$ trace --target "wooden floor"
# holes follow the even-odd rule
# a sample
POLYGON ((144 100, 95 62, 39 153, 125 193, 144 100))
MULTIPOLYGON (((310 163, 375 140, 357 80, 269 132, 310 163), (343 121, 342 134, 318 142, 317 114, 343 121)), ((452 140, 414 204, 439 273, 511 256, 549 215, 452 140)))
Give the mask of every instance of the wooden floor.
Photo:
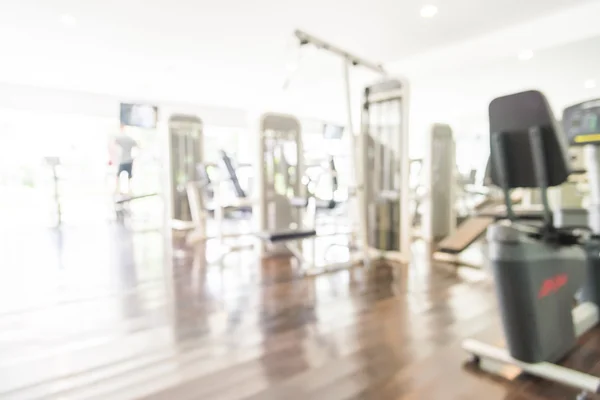
MULTIPOLYGON (((469 399, 488 400, 563 399, 574 398, 575 392, 554 384, 528 378, 510 382, 492 378, 464 365, 467 356, 460 348, 461 339, 474 336, 493 341, 501 337, 492 288, 483 273, 431 267, 424 249, 415 248, 416 260, 410 267, 398 268, 396 281, 392 280, 392 268, 383 264, 366 271, 345 272, 303 280, 286 260, 272 260, 259 265, 249 253, 229 256, 225 267, 203 265, 203 250, 172 255, 160 233, 130 233, 121 229, 106 227, 83 231, 73 230, 58 234, 22 232, 3 233, 0 249, 3 261, 0 271, 0 399, 133 399, 174 400, 377 399, 469 399)), ((566 362, 573 368, 600 374, 600 334, 594 331, 566 362)))

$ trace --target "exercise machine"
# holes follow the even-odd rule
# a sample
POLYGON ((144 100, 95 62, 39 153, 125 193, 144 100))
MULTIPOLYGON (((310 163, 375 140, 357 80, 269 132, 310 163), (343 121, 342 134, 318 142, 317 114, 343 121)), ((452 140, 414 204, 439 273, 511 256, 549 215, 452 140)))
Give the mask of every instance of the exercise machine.
POLYGON ((426 142, 426 151, 424 159, 424 180, 425 193, 422 201, 423 215, 421 226, 422 236, 428 243, 436 243, 436 250, 433 254, 433 259, 445 263, 469 266, 476 266, 458 255, 483 235, 494 219, 486 216, 471 215, 459 224, 456 211, 459 193, 456 166, 456 144, 451 127, 445 124, 434 124, 429 131, 426 142))
POLYGON ((253 212, 259 232, 278 232, 287 231, 301 225, 298 210, 292 206, 290 199, 298 197, 304 197, 304 188, 301 182, 303 168, 301 132, 300 122, 293 116, 280 114, 266 113, 260 119, 260 126, 258 136, 258 144, 255 168, 255 188, 254 193, 258 194, 258 204, 254 207, 253 212))
POLYGON ((477 268, 481 266, 468 261, 460 255, 462 253, 485 234, 490 225, 496 220, 495 217, 483 214, 477 214, 470 216, 463 221, 447 236, 437 243, 436 250, 433 255, 434 260, 449 264, 477 268))
POLYGON ((203 140, 203 124, 200 118, 191 115, 173 114, 168 121, 169 153, 169 169, 167 190, 169 198, 167 202, 168 206, 167 212, 173 229, 185 232, 197 228, 197 224, 192 219, 192 208, 189 203, 188 192, 189 183, 199 180, 197 166, 203 162, 204 145, 203 140))
POLYGON ((456 147, 451 126, 444 124, 434 124, 429 131, 426 143, 426 153, 424 159, 423 177, 425 192, 422 202, 423 212, 422 210, 421 229, 423 238, 430 242, 436 242, 451 235, 454 231, 456 226, 456 215, 455 208, 456 196, 455 191, 456 147))
POLYGON ((528 91, 494 99, 489 107, 490 125, 491 181, 502 188, 507 212, 507 219, 491 225, 488 231, 489 253, 507 348, 498 347, 470 339, 463 342, 463 348, 472 355, 480 368, 488 372, 501 375, 507 366, 517 367, 523 372, 569 386, 582 391, 578 398, 583 399, 589 393, 600 393, 600 378, 557 365, 577 343, 577 338, 597 324, 600 296, 600 144, 600 100, 586 102, 567 108, 563 114, 564 132, 575 145, 585 145, 591 191, 591 203, 588 214, 591 237, 585 237, 573 228, 581 225, 577 218, 572 224, 567 217, 558 218, 562 210, 551 211, 548 199, 548 188, 560 185, 567 180, 570 173, 566 139, 555 121, 545 97, 538 91, 528 91), (510 193, 514 188, 539 188, 543 209, 542 219, 536 224, 519 221, 512 208, 510 193), (576 293, 580 304, 573 308, 576 293))
MULTIPOLYGON (((488 228, 492 223, 505 218, 507 211, 503 199, 496 196, 494 188, 464 188, 468 193, 474 195, 484 196, 484 200, 479 203, 468 217, 458 224, 454 232, 438 242, 433 258, 438 261, 450 264, 475 268, 481 268, 481 264, 468 261, 463 252, 486 234, 488 228)), ((577 194, 573 194, 574 187, 572 182, 567 182, 556 188, 549 188, 549 194, 550 204, 554 204, 563 211, 556 217, 579 215, 579 208, 577 203, 581 204, 581 198, 578 198, 577 194)), ((531 195, 538 189, 522 189, 520 194, 512 194, 511 198, 513 203, 512 210, 516 217, 521 220, 540 220, 543 216, 543 206, 537 202, 531 202, 532 197, 540 197, 531 195)), ((569 179, 573 178, 572 174, 569 179)))
POLYGON ((330 263, 318 263, 315 256, 315 241, 318 237, 316 227, 316 218, 317 202, 314 196, 308 192, 302 181, 304 173, 302 133, 300 122, 293 116, 280 114, 268 113, 261 116, 258 139, 257 160, 255 164, 255 182, 254 193, 260 194, 253 209, 253 215, 258 231, 255 235, 259 240, 259 252, 262 257, 282 255, 293 255, 299 262, 301 274, 311 276, 347 268, 357 264, 360 259, 355 255, 351 255, 349 261, 330 263), (303 246, 307 241, 310 245, 308 253, 303 246))
MULTIPOLYGON (((212 239, 217 239, 222 249, 221 254, 248 248, 247 245, 225 246, 223 242, 228 238, 243 236, 245 233, 225 234, 223 227, 225 209, 243 207, 237 203, 233 204, 223 201, 222 188, 230 180, 218 179, 211 179, 204 158, 204 146, 203 123, 201 119, 193 115, 174 114, 168 120, 168 132, 169 162, 167 212, 172 229, 184 236, 188 245, 192 245, 212 239), (209 214, 213 214, 216 227, 216 235, 209 235, 207 230, 209 214)), ((231 160, 226 154, 222 153, 222 163, 227 172, 232 168, 231 160)), ((240 188, 235 175, 234 188, 240 188)))
POLYGON ((301 243, 303 239, 314 239, 316 232, 313 226, 307 226, 315 223, 303 221, 303 201, 297 207, 293 205, 295 198, 304 199, 305 195, 301 179, 304 167, 303 162, 302 135, 300 122, 294 116, 271 113, 263 114, 260 119, 255 167, 255 184, 254 193, 260 194, 252 212, 258 231, 256 236, 260 239, 259 248, 260 257, 268 257, 276 255, 294 255, 304 265, 313 262, 304 259, 301 243))
MULTIPOLYGON (((469 267, 477 269, 481 268, 481 260, 473 262, 468 255, 463 253, 474 243, 485 235, 490 225, 506 216, 506 207, 503 202, 503 198, 497 194, 497 190, 484 178, 488 186, 474 185, 465 185, 454 190, 455 196, 475 196, 480 199, 472 206, 472 212, 458 223, 459 218, 456 218, 457 225, 452 232, 437 243, 436 250, 433 255, 434 260, 453 265, 469 267)), ((522 204, 522 197, 512 193, 511 197, 512 201, 512 210, 519 219, 539 220, 543 215, 541 206, 522 204)), ((490 169, 486 166, 487 176, 490 169)))
POLYGON ((410 231, 411 223, 409 205, 410 194, 409 183, 408 123, 409 95, 409 86, 406 80, 389 79, 385 70, 381 65, 366 60, 305 32, 298 30, 294 33, 302 46, 309 45, 330 52, 342 59, 346 108, 346 127, 352 140, 353 166, 356 185, 353 189, 355 212, 359 221, 357 235, 359 247, 363 255, 363 263, 368 266, 373 259, 383 259, 405 263, 410 261, 410 231), (373 72, 381 77, 381 81, 365 88, 362 103, 361 130, 354 130, 350 84, 350 70, 354 65, 373 72))
POLYGON ((369 228, 369 248, 378 253, 378 258, 404 263, 410 262, 410 248, 412 236, 412 222, 410 208, 411 193, 409 180, 410 174, 410 162, 408 148, 408 86, 400 80, 385 80, 367 87, 364 91, 361 121, 361 158, 360 162, 365 201, 368 207, 367 221, 363 224, 369 228))
POLYGON ((303 179, 306 185, 308 194, 315 198, 316 204, 318 210, 332 210, 336 208, 338 204, 336 196, 339 187, 337 169, 333 155, 329 155, 326 161, 316 164, 305 166, 305 172, 303 179), (322 182, 325 182, 328 187, 327 193, 323 197, 323 193, 318 193, 322 182))

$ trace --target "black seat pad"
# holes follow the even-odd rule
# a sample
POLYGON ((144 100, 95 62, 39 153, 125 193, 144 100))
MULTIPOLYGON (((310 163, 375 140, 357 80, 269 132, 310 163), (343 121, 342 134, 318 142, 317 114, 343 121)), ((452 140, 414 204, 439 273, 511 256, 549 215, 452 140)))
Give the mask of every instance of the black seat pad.
POLYGON ((317 209, 334 209, 337 205, 336 201, 332 200, 317 199, 316 201, 316 205, 317 209))
POLYGON ((290 205, 296 208, 304 208, 308 206, 308 199, 303 197, 294 197, 290 198, 290 205))
POLYGON ((272 242, 285 241, 302 239, 316 236, 316 230, 311 229, 309 230, 291 230, 275 232, 270 232, 266 231, 257 233, 257 235, 260 239, 272 242))
POLYGON ((250 214, 252 213, 252 206, 249 206, 246 205, 242 206, 227 206, 223 208, 226 210, 230 210, 237 211, 250 214))
MULTIPOLYGON (((321 210, 328 209, 334 209, 337 205, 336 201, 332 200, 319 199, 315 199, 316 204, 316 208, 321 210)), ((290 197, 290 203, 293 207, 300 208, 306 208, 308 205, 308 198, 300 197, 290 197)))

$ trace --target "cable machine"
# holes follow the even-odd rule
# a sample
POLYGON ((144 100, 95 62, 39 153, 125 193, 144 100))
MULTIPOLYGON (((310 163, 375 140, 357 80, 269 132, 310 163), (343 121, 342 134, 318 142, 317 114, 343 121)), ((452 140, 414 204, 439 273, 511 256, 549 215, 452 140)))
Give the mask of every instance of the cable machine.
POLYGON ((188 183, 197 180, 197 166, 202 163, 203 147, 202 120, 195 116, 175 114, 170 117, 168 123, 169 151, 169 163, 168 186, 169 202, 168 215, 173 229, 186 231, 195 227, 193 220, 194 214, 198 209, 196 205, 190 205, 190 199, 188 195, 188 183))
POLYGON ((368 207, 367 224, 369 228, 369 244, 371 249, 379 252, 380 257, 391 261, 408 262, 410 258, 411 229, 409 176, 410 162, 408 151, 408 125, 406 95, 406 86, 398 80, 386 80, 365 88, 363 100, 361 138, 361 159, 359 165, 363 166, 362 170, 366 201, 368 207))
POLYGON ((344 91, 345 91, 347 128, 351 135, 356 182, 357 214, 359 218, 359 228, 358 237, 366 265, 373 259, 384 259, 392 261, 410 262, 411 222, 409 207, 410 196, 409 187, 409 176, 408 103, 409 88, 407 81, 387 79, 387 74, 382 66, 359 57, 300 30, 296 30, 295 34, 301 46, 310 44, 339 56, 343 61, 344 91), (360 133, 354 130, 350 84, 350 68, 354 66, 360 66, 381 75, 384 80, 366 88, 364 92, 360 133))
POLYGON ((451 127, 446 124, 434 124, 428 132, 426 150, 424 161, 424 186, 426 190, 423 200, 423 218, 421 222, 422 237, 429 242, 436 242, 451 235, 456 229, 456 178, 455 174, 456 166, 456 145, 451 127))

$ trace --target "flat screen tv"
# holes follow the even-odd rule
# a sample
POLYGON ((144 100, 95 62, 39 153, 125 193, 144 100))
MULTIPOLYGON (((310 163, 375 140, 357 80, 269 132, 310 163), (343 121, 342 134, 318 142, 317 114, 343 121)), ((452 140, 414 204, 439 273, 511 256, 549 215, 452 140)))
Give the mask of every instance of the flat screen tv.
POLYGON ((323 135, 325 139, 341 139, 343 135, 344 129, 344 127, 342 126, 330 124, 324 124, 323 129, 323 135))
POLYGON ((158 108, 155 106, 144 104, 140 104, 120 103, 120 119, 121 125, 138 127, 146 129, 152 129, 156 128, 158 116, 158 108))

